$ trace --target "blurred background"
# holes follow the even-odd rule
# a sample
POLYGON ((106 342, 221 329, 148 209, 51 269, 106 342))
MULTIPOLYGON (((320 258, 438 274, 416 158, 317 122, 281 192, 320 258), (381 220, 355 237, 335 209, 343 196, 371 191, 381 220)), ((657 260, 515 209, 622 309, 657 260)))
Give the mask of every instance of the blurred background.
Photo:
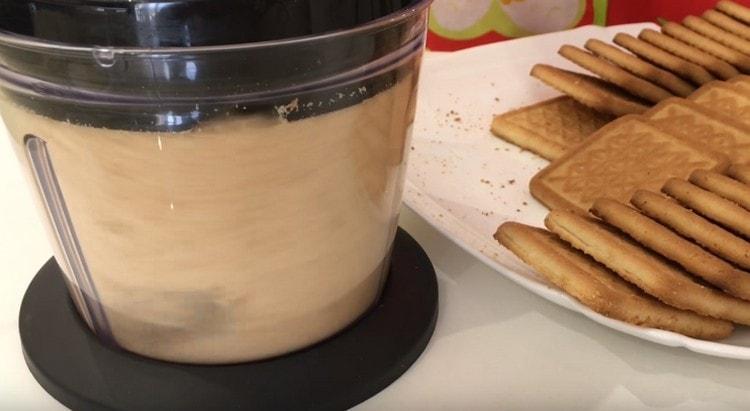
MULTIPOLYGON (((567 29, 588 24, 607 25, 652 21, 663 19, 678 21, 690 14, 701 15, 703 11, 714 6, 717 0, 434 0, 430 14, 430 31, 427 42, 428 48, 435 51, 450 51, 513 38, 567 29)), ((750 7, 750 0, 735 0, 736 2, 750 7)))

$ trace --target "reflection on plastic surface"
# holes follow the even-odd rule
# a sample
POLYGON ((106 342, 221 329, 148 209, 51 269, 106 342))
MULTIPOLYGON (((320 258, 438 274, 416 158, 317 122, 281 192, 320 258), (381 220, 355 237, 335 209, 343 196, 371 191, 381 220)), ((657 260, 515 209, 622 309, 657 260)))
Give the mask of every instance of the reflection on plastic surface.
POLYGON ((58 244, 62 252, 60 264, 66 274, 67 279, 73 300, 84 319, 97 335, 111 343, 112 339, 108 329, 107 320, 97 300, 90 273, 74 230, 70 221, 67 209, 58 184, 51 161, 47 152, 45 142, 40 138, 30 135, 25 138, 26 152, 31 165, 38 189, 43 201, 58 244))

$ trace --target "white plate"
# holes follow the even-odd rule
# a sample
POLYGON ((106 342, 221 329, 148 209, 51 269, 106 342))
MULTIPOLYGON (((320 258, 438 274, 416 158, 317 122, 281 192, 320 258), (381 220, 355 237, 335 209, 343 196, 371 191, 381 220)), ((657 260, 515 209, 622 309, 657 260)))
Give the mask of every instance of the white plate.
POLYGON ((652 23, 603 28, 590 26, 567 31, 488 45, 454 53, 428 53, 423 64, 420 82, 420 97, 404 196, 406 204, 460 246, 502 274, 529 290, 564 307, 581 313, 594 321, 628 334, 667 346, 681 346, 698 353, 738 359, 750 359, 750 328, 738 327, 732 337, 721 342, 708 342, 665 331, 635 326, 605 317, 584 306, 547 282, 492 238, 497 226, 508 219, 542 227, 547 210, 530 195, 527 183, 533 175, 547 164, 545 160, 493 136, 488 130, 493 115, 555 96, 556 92, 527 75, 534 63, 548 63, 564 68, 577 69, 555 53, 561 44, 582 45, 588 37, 609 41, 618 32, 636 34, 645 27, 656 28, 652 23))

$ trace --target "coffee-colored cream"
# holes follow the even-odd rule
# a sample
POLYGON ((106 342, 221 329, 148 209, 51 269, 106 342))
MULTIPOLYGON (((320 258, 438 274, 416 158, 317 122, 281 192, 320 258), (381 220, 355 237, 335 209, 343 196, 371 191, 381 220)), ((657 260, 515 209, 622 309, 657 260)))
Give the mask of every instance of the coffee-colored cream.
POLYGON ((125 349, 154 358, 193 363, 226 363, 264 358, 302 348, 334 334, 363 314, 375 301, 383 284, 389 251, 395 231, 405 167, 405 150, 414 113, 415 78, 407 76, 394 86, 354 106, 331 113, 292 122, 258 115, 234 116, 213 120, 184 133, 135 132, 82 126, 46 118, 4 101, 0 108, 22 162, 30 169, 23 142, 29 134, 44 140, 88 268, 114 341, 125 349))

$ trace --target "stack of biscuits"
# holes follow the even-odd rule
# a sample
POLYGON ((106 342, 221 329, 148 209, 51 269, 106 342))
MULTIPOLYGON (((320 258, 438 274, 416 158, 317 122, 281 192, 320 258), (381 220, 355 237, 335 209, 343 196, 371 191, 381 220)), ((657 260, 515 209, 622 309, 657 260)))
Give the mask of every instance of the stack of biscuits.
POLYGON ((548 231, 511 222, 503 224, 496 233, 496 239, 545 276, 549 281, 601 314, 639 325, 668 330, 703 339, 726 338, 733 330, 732 323, 750 325, 750 138, 750 77, 739 76, 727 81, 712 81, 685 98, 671 97, 640 114, 622 116, 600 128, 571 148, 532 178, 530 188, 532 195, 552 210, 545 220, 548 231))
POLYGON ((722 0, 700 17, 687 16, 682 23, 662 22, 661 32, 647 28, 636 37, 624 33, 616 34, 612 44, 593 39, 586 42, 582 48, 563 44, 558 53, 596 76, 575 72, 543 64, 535 65, 530 74, 566 95, 496 116, 492 124, 492 131, 498 136, 550 160, 554 160, 564 155, 567 150, 582 141, 594 131, 618 117, 630 114, 642 114, 655 105, 671 98, 692 96, 697 88, 719 80, 730 80, 750 71, 750 9, 730 1, 722 0))
POLYGON ((726 338, 733 330, 733 324, 750 325, 750 199, 750 165, 735 165, 728 168, 719 166, 716 171, 698 169, 689 174, 688 179, 670 178, 661 185, 660 190, 637 189, 629 198, 628 202, 604 196, 593 199, 588 214, 564 209, 553 209, 545 219, 546 230, 512 222, 502 223, 495 235, 496 239, 553 283, 590 308, 606 316, 638 325, 672 331, 696 338, 714 340, 726 338))
POLYGON ((663 23, 662 33, 645 29, 638 38, 618 33, 614 42, 635 54, 630 54, 604 42, 590 39, 584 50, 564 45, 559 53, 600 77, 595 77, 538 64, 531 74, 568 94, 495 117, 493 132, 552 161, 530 181, 530 193, 551 210, 545 220, 546 230, 508 221, 498 228, 495 238, 555 285, 598 313, 634 324, 677 332, 696 338, 715 340, 729 336, 735 324, 750 325, 750 76, 740 74, 750 72, 750 9, 723 0, 701 17, 687 17, 682 24, 663 23))
POLYGON ((692 170, 700 168, 721 171, 729 164, 750 164, 750 76, 740 76, 728 81, 714 81, 703 86, 686 99, 675 97, 667 99, 639 115, 632 114, 621 117, 605 125, 574 146, 568 148, 564 154, 534 176, 530 182, 531 194, 550 209, 563 209, 586 214, 596 197, 605 196, 626 202, 635 190, 641 188, 656 190, 669 178, 686 178, 692 170))

